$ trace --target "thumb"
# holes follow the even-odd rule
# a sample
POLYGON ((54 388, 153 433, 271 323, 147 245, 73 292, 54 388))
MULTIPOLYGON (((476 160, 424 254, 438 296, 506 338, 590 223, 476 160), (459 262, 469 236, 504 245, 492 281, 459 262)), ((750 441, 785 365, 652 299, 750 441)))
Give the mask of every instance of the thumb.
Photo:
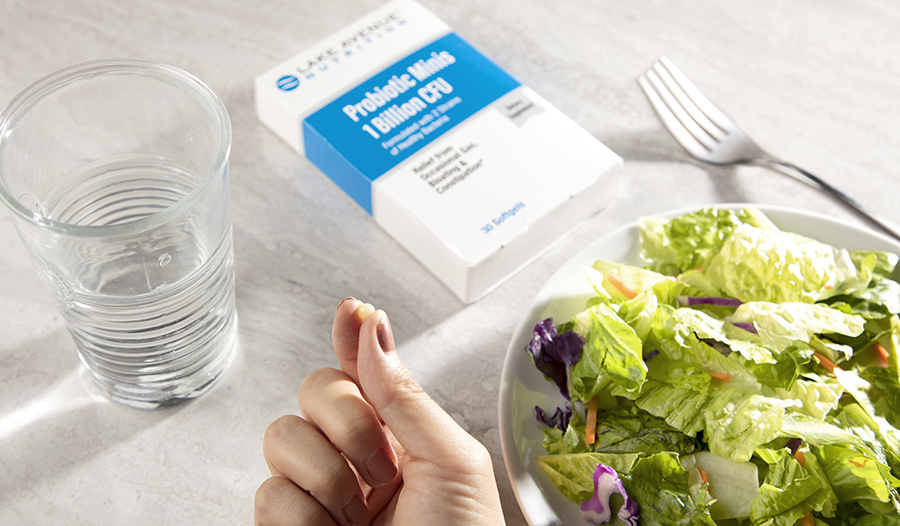
POLYGON ((438 463, 459 454, 459 445, 473 440, 444 410, 425 393, 399 359, 395 348, 391 327, 386 313, 378 310, 364 320, 359 333, 358 373, 360 385, 367 398, 396 438, 411 457, 428 460, 438 463))

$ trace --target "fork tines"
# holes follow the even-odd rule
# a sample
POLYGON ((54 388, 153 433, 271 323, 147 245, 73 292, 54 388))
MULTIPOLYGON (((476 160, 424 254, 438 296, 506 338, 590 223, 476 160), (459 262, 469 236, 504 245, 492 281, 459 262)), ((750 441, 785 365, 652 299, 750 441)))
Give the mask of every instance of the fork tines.
POLYGON ((685 149, 695 155, 710 151, 717 143, 723 141, 734 127, 733 122, 705 97, 700 91, 677 67, 669 58, 663 55, 647 69, 637 81, 664 125, 685 149))

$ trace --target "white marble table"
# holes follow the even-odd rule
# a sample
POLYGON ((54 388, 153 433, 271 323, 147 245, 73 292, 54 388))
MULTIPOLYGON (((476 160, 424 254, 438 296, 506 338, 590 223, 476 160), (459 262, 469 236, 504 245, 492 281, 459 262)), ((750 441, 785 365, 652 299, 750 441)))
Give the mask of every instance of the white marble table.
POLYGON ((255 119, 252 94, 252 78, 381 4, 374 0, 223 2, 208 0, 0 0, 0 103, 4 104, 30 82, 61 67, 91 59, 124 56, 167 62, 193 72, 211 86, 226 103, 234 125, 232 168, 240 356, 223 381, 205 397, 180 407, 152 412, 133 410, 101 399, 85 378, 63 323, 32 269, 6 211, 0 211, 0 524, 251 524, 254 490, 268 476, 260 447, 265 426, 280 415, 296 411, 296 389, 304 375, 318 367, 335 365, 328 341, 334 306, 350 294, 388 311, 402 357, 426 390, 492 452, 508 524, 526 525, 507 478, 500 451, 497 415, 498 383, 509 338, 531 299, 548 275, 585 244, 642 215, 703 203, 746 202, 796 206, 858 221, 852 213, 816 189, 788 177, 760 169, 711 167, 695 164, 662 129, 634 80, 659 54, 667 54, 762 145, 836 184, 892 221, 900 222, 900 39, 900 6, 887 0, 845 2, 655 1, 422 0, 465 38, 556 105, 625 159, 625 174, 617 201, 482 301, 466 307, 320 173, 255 119))

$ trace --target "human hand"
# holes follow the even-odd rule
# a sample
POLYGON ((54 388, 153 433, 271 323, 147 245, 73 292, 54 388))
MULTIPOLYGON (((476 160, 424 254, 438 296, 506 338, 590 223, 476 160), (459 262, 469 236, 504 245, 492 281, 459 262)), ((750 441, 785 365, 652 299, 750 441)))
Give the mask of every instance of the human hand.
POLYGON ((290 415, 279 418, 266 430, 263 449, 272 476, 256 492, 255 521, 258 526, 302 525, 475 525, 503 525, 504 521, 489 453, 479 442, 467 433, 422 390, 398 358, 387 314, 350 297, 337 306, 331 339, 341 370, 327 368, 314 371, 302 381, 298 396, 302 418, 290 415))

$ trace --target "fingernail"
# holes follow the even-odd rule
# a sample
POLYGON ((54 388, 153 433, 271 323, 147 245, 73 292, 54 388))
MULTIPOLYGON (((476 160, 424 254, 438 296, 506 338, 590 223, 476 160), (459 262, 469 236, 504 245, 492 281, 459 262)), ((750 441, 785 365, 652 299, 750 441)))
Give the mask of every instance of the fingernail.
POLYGON ((369 474, 377 486, 382 486, 392 481, 398 472, 398 468, 391 459, 386 450, 383 448, 372 454, 365 464, 369 474))
POLYGON ((352 301, 355 302, 359 302, 353 297, 347 297, 339 303, 336 309, 337 310, 339 310, 341 306, 345 303, 352 301))
POLYGON ((393 336, 392 338, 392 332, 387 315, 383 315, 376 328, 376 333, 379 344, 383 352, 387 353, 395 351, 393 336))
POLYGON ((370 316, 375 310, 374 306, 368 303, 364 303, 358 307, 356 312, 360 319, 360 320, 364 320, 370 316))
POLYGON ((368 510, 365 504, 359 496, 354 493, 343 506, 342 510, 346 518, 350 523, 355 525, 364 523, 368 518, 368 510))

